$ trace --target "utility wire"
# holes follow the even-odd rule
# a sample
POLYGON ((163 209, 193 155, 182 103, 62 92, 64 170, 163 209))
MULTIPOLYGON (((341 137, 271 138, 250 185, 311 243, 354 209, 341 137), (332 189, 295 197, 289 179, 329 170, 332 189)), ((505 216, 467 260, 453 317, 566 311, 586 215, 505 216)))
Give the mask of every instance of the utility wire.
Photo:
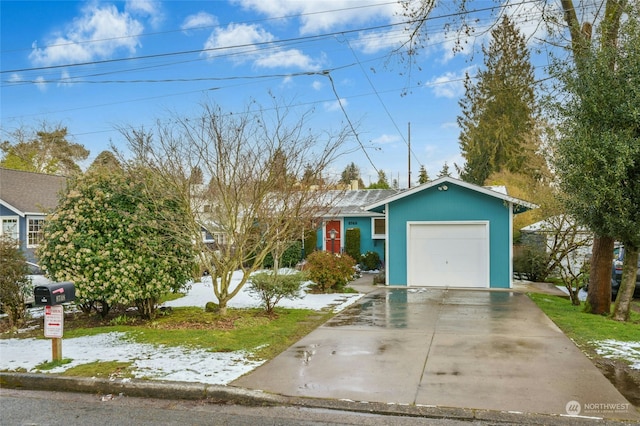
POLYGON ((357 132, 353 124, 342 103, 342 100, 338 94, 335 85, 334 81, 329 71, 318 74, 325 76, 329 79, 333 92, 340 107, 353 133, 365 156, 371 165, 378 175, 380 174, 378 170, 366 150, 365 146, 361 141, 357 132))
POLYGON ((417 157, 413 151, 409 146, 407 140, 395 121, 375 86, 372 82, 367 72, 366 72, 354 50, 348 40, 349 39, 344 39, 347 45, 351 51, 356 61, 369 84, 371 88, 375 94, 382 107, 394 126, 396 130, 404 142, 410 149, 411 153, 422 167, 422 164, 417 157))

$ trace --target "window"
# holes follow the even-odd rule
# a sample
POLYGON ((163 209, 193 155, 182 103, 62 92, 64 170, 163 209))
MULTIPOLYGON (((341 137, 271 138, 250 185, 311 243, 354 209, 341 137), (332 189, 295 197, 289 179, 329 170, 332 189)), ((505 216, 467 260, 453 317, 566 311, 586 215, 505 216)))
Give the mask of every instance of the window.
POLYGON ((20 239, 19 238, 18 217, 2 217, 1 220, 0 235, 7 236, 16 240, 20 239))
POLYGON ((372 230, 373 230, 372 234, 372 238, 377 239, 385 239, 386 237, 386 219, 382 217, 380 218, 372 218, 372 230))
POLYGON ((36 246, 40 244, 43 238, 43 233, 44 219, 39 218, 37 219, 29 218, 28 221, 27 244, 28 247, 32 247, 36 246))

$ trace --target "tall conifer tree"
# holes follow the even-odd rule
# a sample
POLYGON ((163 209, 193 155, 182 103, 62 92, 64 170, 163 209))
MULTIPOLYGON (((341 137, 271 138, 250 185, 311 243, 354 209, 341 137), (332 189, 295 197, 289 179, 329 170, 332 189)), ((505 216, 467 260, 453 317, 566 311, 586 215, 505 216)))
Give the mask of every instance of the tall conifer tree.
POLYGON ((479 71, 476 80, 467 75, 465 82, 465 97, 459 102, 463 113, 458 118, 458 123, 462 129, 459 140, 462 155, 466 161, 460 175, 463 180, 482 185, 492 173, 505 170, 517 173, 534 174, 536 167, 529 168, 532 163, 530 159, 534 156, 537 148, 537 117, 538 113, 534 89, 535 79, 525 38, 509 18, 505 15, 491 33, 492 38, 488 47, 483 47, 485 69, 479 71))

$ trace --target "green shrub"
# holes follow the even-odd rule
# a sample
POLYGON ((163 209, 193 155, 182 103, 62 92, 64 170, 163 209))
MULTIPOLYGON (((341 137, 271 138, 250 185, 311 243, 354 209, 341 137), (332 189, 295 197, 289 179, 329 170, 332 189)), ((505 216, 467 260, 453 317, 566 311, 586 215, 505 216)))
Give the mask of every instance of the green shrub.
POLYGON ((27 277, 28 269, 23 253, 17 246, 16 241, 8 237, 4 236, 0 238, 0 307, 2 311, 6 313, 11 327, 20 325, 24 320, 26 315, 25 302, 25 296, 28 291, 31 291, 31 280, 27 277))
POLYGON ((361 250, 360 243, 361 237, 361 233, 359 228, 350 228, 346 230, 345 237, 345 252, 354 259, 360 259, 361 250))
POLYGON ((380 265, 380 257, 378 253, 373 251, 368 251, 360 257, 360 264, 363 270, 368 271, 375 270, 379 269, 380 265))
POLYGON ((210 301, 206 303, 205 308, 205 312, 217 312, 219 311, 219 307, 217 303, 210 301))
POLYGON ((317 234, 315 230, 310 230, 305 232, 304 247, 305 254, 305 258, 315 251, 317 247, 317 234))
MULTIPOLYGON (((281 258, 279 263, 279 267, 293 267, 298 264, 302 260, 301 255, 302 245, 300 241, 295 241, 282 253, 281 258)), ((269 253, 265 258, 263 262, 263 267, 268 268, 273 268, 275 264, 274 259, 272 253, 269 253)))
POLYGON ((549 257, 544 248, 537 245, 526 245, 520 253, 515 255, 513 262, 514 273, 519 276, 534 282, 539 282, 544 281, 547 277, 547 273, 549 261, 549 257))
POLYGON ((346 254, 335 255, 329 252, 323 251, 317 251, 308 256, 306 268, 308 278, 315 283, 315 287, 322 292, 328 292, 330 291, 341 292, 349 281, 353 278, 355 262, 353 258, 346 254))
POLYGON ((286 298, 291 299, 300 298, 300 291, 302 283, 305 279, 303 273, 282 274, 278 274, 270 272, 263 272, 252 275, 248 284, 248 288, 249 292, 257 295, 262 300, 262 305, 265 309, 267 313, 271 314, 276 305, 281 299, 286 298))

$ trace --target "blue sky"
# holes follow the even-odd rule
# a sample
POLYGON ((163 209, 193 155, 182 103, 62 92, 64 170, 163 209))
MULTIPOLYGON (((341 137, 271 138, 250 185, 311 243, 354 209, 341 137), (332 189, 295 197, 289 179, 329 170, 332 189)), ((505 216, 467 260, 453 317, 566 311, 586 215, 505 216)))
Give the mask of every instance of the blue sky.
MULTIPOLYGON (((458 102, 464 92, 462 81, 465 71, 473 75, 482 61, 481 46, 487 39, 488 11, 468 13, 467 18, 478 19, 479 28, 475 35, 464 39, 462 52, 452 53, 456 37, 444 31, 445 23, 457 20, 452 2, 444 1, 433 11, 427 27, 429 38, 409 73, 408 64, 390 53, 406 38, 398 4, 394 1, 322 0, 231 0, 227 1, 113 2, 91 1, 1 1, 1 31, 1 107, 2 139, 19 126, 36 127, 43 122, 67 126, 72 141, 82 144, 92 152, 86 165, 111 144, 125 146, 117 126, 152 127, 155 120, 174 112, 185 117, 196 112, 203 101, 215 102, 228 112, 240 112, 252 99, 268 107, 270 94, 303 110, 314 108, 313 126, 334 128, 346 121, 339 100, 351 121, 358 123, 359 137, 371 161, 367 159, 354 139, 350 144, 353 151, 336 162, 333 171, 337 176, 350 161, 359 166, 365 183, 376 180, 375 169, 382 170, 403 187, 407 186, 408 123, 411 123, 411 156, 412 182, 417 180, 419 166, 423 164, 433 179, 446 161, 451 166, 464 163, 459 153, 458 102), (327 70, 334 82, 335 92, 327 75, 327 70)), ((509 13, 536 47, 539 16, 535 2, 513 0, 510 7, 496 8, 494 12, 509 13)), ((538 77, 542 78, 548 59, 546 49, 532 56, 538 77)), ((469 10, 505 6, 493 1, 471 1, 469 10)))

